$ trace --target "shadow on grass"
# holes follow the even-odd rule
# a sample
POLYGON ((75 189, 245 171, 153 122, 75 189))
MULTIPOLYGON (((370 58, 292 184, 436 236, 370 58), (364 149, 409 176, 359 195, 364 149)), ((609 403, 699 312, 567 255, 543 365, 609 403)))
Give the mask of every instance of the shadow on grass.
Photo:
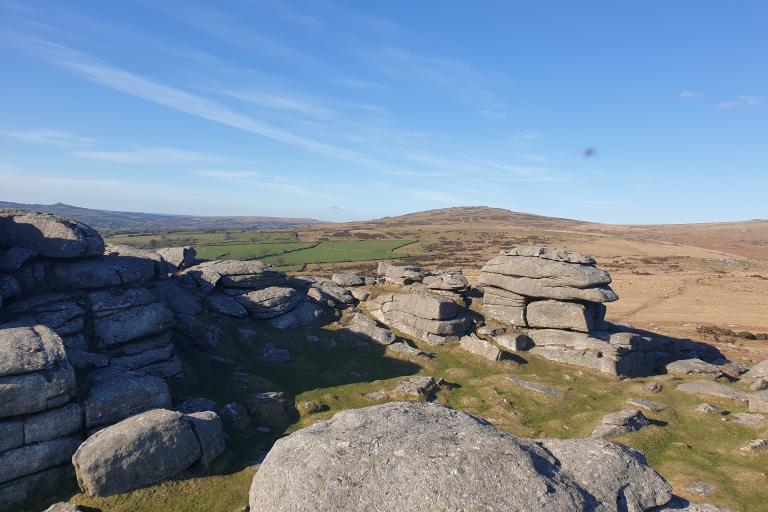
POLYGON ((385 347, 364 335, 318 328, 275 329, 257 322, 232 323, 224 327, 225 337, 217 354, 203 353, 186 345, 177 347, 177 351, 184 364, 185 376, 171 386, 176 401, 202 396, 214 400, 220 407, 233 402, 247 405, 260 393, 275 391, 282 392, 288 404, 294 404, 287 412, 287 419, 280 425, 270 425, 270 432, 264 430, 254 416, 250 427, 240 431, 228 431, 227 452, 207 472, 200 468, 194 468, 176 477, 180 481, 199 472, 210 475, 235 473, 255 464, 277 439, 285 435, 300 418, 294 399, 303 393, 353 384, 361 384, 415 374, 423 368, 417 363, 392 357, 385 353, 385 347), (290 352, 290 361, 283 363, 273 363, 263 360, 263 349, 267 343, 290 352))

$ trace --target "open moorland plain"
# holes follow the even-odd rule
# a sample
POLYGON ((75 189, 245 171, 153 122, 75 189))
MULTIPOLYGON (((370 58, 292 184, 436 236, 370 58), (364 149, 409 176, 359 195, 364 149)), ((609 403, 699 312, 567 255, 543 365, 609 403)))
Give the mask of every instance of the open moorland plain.
MULTIPOLYGON (((32 511, 58 500, 103 511, 243 511, 250 501, 251 510, 270 510, 269 489, 297 497, 305 484, 319 495, 328 490, 304 468, 284 467, 271 451, 276 440, 287 461, 296 432, 334 417, 338 412, 402 400, 430 401, 471 413, 516 436, 544 440, 606 437, 640 451, 682 501, 707 502, 729 510, 764 511, 768 495, 765 382, 758 363, 768 358, 768 221, 676 226, 615 226, 536 216, 481 206, 431 211, 365 222, 306 225, 283 230, 220 230, 141 233, 108 237, 98 268, 115 264, 122 279, 114 283, 79 260, 37 262, 73 290, 82 305, 90 361, 77 368, 78 390, 71 399, 85 408, 85 435, 100 430, 79 449, 74 458, 80 488, 66 478, 49 494, 34 493, 32 511), (607 271, 619 300, 608 303, 606 317, 618 334, 637 333, 668 351, 674 346, 698 347, 698 359, 685 359, 634 373, 561 361, 542 355, 543 339, 530 351, 516 332, 488 315, 488 263, 506 249, 532 247, 564 248, 550 257, 607 271), (179 463, 178 448, 161 447, 164 474, 143 482, 135 471, 155 474, 137 457, 113 470, 106 454, 121 453, 121 443, 141 444, 134 417, 148 425, 162 420, 130 415, 156 407, 192 412, 202 404, 223 418, 226 449, 205 449, 179 463), (121 391, 109 388, 111 378, 130 391, 139 378, 166 390, 167 400, 121 404, 121 391), (172 272, 163 266, 162 248, 195 245, 199 262, 173 262, 172 272), (149 261, 154 277, 132 283, 127 298, 125 265, 149 261), (114 369, 133 361, 152 377, 114 369), (425 300, 402 309, 397 304, 412 296, 425 300), (132 311, 152 316, 150 329, 132 311), (426 310, 439 303, 434 319, 426 310)), ((583 487, 614 510, 677 510, 663 484, 638 481, 640 468, 625 480, 583 487)), ((11 299, 0 310, 2 323, 29 312, 11 299)), ((610 450, 604 447, 579 461, 590 472, 610 450)), ((76 327, 69 321, 51 326, 68 343, 76 327)), ((564 479, 568 458, 545 441, 539 442, 561 458, 564 479)), ((333 438, 340 454, 358 444, 333 438)), ((302 504, 286 501, 288 509, 301 510, 302 504)), ((518 254, 500 256, 510 266, 518 254)), ((590 338, 587 342, 609 347, 610 343, 590 338)), ((322 430, 311 431, 323 443, 322 430)))

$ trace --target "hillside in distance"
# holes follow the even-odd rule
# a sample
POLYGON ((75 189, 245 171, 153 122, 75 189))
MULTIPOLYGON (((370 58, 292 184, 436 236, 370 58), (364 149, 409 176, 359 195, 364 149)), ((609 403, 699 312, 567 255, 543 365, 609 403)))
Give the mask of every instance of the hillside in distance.
POLYGON ((406 232, 413 230, 479 230, 492 232, 512 229, 533 232, 553 232, 593 234, 628 239, 656 241, 705 248, 750 258, 768 260, 768 220, 758 219, 743 221, 679 224, 637 225, 605 224, 510 211, 503 208, 475 207, 460 207, 432 210, 368 221, 328 225, 320 224, 313 227, 341 230, 384 230, 406 232))
POLYGON ((49 205, 37 204, 28 204, 0 201, 0 208, 14 208, 54 214, 84 222, 105 234, 113 234, 161 231, 244 229, 257 229, 268 228, 272 229, 289 228, 317 223, 316 219, 257 216, 197 216, 115 211, 90 209, 59 203, 49 205))

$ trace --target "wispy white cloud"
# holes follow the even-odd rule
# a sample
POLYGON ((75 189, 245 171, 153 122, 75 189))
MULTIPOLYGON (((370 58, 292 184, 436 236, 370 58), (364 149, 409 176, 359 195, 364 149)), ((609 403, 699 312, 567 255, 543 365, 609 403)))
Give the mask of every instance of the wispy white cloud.
POLYGON ((486 158, 478 157, 463 158, 438 155, 428 153, 409 154, 406 159, 439 169, 444 172, 455 174, 462 174, 466 176, 474 176, 481 180, 506 182, 553 182, 565 180, 564 176, 547 167, 517 165, 486 158))
POLYGON ((334 84, 349 88, 357 89, 376 90, 381 90, 386 89, 385 85, 378 82, 351 78, 336 78, 329 80, 334 84))
POLYGON ((247 178, 252 178, 258 176, 261 174, 255 171, 241 171, 223 170, 212 169, 208 170, 201 170, 193 173, 201 177, 220 179, 230 179, 237 180, 247 178))
POLYGON ((34 130, 12 131, 2 132, 2 135, 27 142, 41 144, 63 147, 87 147, 95 144, 95 139, 77 136, 68 131, 44 129, 42 130, 34 130))
POLYGON ((735 108, 747 106, 755 106, 761 104, 762 102, 761 98, 755 96, 743 95, 734 100, 721 102, 717 106, 722 109, 735 108))
POLYGON ((171 148, 142 148, 128 151, 73 151, 73 156, 77 158, 123 164, 187 164, 236 161, 236 159, 216 154, 171 148))
POLYGON ((543 133, 537 130, 530 130, 523 132, 519 133, 512 136, 511 139, 517 141, 529 141, 541 139, 543 137, 543 133))
POLYGON ((363 165, 378 165, 379 163, 356 151, 330 145, 277 128, 236 112, 212 100, 172 87, 161 84, 121 69, 104 64, 70 48, 43 40, 34 39, 24 41, 24 47, 43 56, 59 66, 66 68, 95 83, 114 90, 137 97, 192 115, 284 143, 300 147, 318 154, 363 165))
POLYGON ((238 91, 234 90, 225 90, 220 92, 225 95, 262 107, 277 110, 286 110, 296 112, 311 117, 322 119, 330 119, 336 117, 336 112, 329 109, 318 104, 309 98, 298 96, 291 96, 283 94, 253 90, 238 91))
POLYGON ((506 76, 501 73, 482 72, 464 62, 454 59, 419 55, 404 48, 392 46, 380 46, 358 50, 359 54, 370 67, 392 80, 403 80, 422 83, 430 87, 434 87, 448 91, 460 100, 476 109, 482 114, 488 116, 499 116, 507 107, 488 89, 506 81, 506 76))
POLYGON ((679 97, 682 98, 690 98, 699 97, 703 95, 703 91, 693 90, 684 90, 680 92, 679 97))
POLYGON ((307 64, 318 63, 304 53, 262 33, 249 27, 245 27, 237 20, 232 18, 224 11, 193 4, 189 2, 164 2, 149 4, 165 14, 183 23, 199 29, 228 44, 241 47, 267 57, 290 60, 307 64))

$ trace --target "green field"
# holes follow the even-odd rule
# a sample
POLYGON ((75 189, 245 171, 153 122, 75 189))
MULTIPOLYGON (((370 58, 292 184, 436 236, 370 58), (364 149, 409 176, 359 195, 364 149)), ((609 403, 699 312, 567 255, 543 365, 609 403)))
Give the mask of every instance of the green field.
POLYGON ((391 259, 407 256, 407 254, 392 252, 396 249, 414 242, 416 240, 400 239, 392 239, 388 240, 325 241, 312 247, 265 258, 264 261, 271 263, 278 267, 301 265, 309 263, 329 263, 391 259))
POLYGON ((107 243, 115 245, 127 245, 147 249, 187 245, 195 246, 198 259, 205 260, 223 259, 244 260, 264 260, 285 271, 298 271, 308 264, 370 261, 399 258, 409 256, 407 252, 395 253, 397 249, 419 241, 412 239, 320 240, 301 240, 296 232, 248 230, 250 231, 224 231, 206 232, 192 231, 151 234, 118 236, 107 238, 107 243))
POLYGON ((243 231, 215 231, 211 232, 197 231, 188 231, 157 234, 127 235, 108 237, 106 242, 115 245, 123 244, 143 248, 154 248, 192 245, 196 247, 206 245, 214 245, 254 243, 292 243, 298 241, 296 233, 287 231, 273 231, 245 230, 243 231))
POLYGON ((265 256, 279 255, 291 251, 295 251, 315 246, 317 244, 309 243, 302 243, 295 242, 291 243, 260 243, 238 244, 202 245, 196 246, 197 256, 200 259, 210 260, 219 259, 247 260, 260 259, 266 259, 265 256))

